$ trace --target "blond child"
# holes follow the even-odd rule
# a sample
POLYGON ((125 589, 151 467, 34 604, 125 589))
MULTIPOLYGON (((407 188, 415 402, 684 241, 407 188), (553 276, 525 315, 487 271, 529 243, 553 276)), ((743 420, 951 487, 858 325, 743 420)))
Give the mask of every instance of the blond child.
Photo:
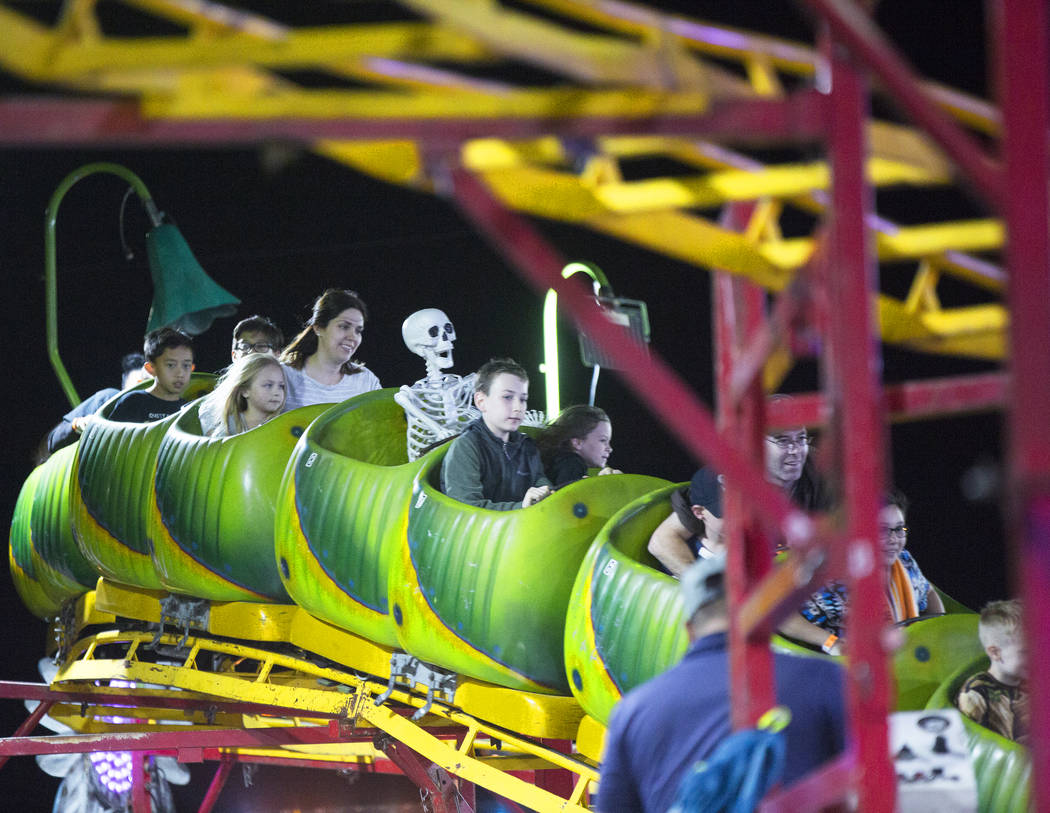
POLYGON ((238 358, 226 371, 214 390, 202 402, 199 413, 203 434, 215 437, 229 436, 253 429, 280 413, 285 403, 286 383, 283 368, 279 361, 271 355, 262 353, 254 353, 238 358))
POLYGON ((1027 744, 1029 737, 1029 702, 1027 690, 1027 650, 1022 627, 1022 610, 1019 600, 991 602, 982 609, 979 624, 979 638, 990 660, 989 670, 972 675, 962 686, 957 701, 958 708, 977 723, 1021 744, 1027 744))

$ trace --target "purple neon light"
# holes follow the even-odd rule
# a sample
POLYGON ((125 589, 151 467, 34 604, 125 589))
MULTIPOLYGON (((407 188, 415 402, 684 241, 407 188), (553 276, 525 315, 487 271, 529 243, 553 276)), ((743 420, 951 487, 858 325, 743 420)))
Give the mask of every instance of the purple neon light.
POLYGON ((133 783, 133 766, 131 753, 126 751, 117 752, 93 752, 88 755, 93 767, 100 782, 107 790, 116 795, 122 796, 130 791, 133 783))

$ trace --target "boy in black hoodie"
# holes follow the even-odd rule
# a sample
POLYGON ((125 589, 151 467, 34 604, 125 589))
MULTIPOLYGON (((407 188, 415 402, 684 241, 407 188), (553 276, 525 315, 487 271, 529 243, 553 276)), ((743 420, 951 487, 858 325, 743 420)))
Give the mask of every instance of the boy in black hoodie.
POLYGON ((527 411, 528 377, 525 369, 511 359, 493 359, 481 367, 477 374, 474 402, 481 413, 450 446, 443 462, 441 474, 442 490, 449 496, 464 503, 495 510, 511 510, 532 505, 550 494, 550 481, 545 477, 538 449, 532 439, 518 431, 527 411))

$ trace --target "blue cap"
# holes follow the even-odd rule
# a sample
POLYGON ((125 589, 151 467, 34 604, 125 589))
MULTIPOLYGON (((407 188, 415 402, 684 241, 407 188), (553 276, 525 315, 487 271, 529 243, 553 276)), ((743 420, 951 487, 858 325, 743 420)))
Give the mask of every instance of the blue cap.
POLYGON ((709 467, 704 467, 697 471, 693 476, 690 483, 688 495, 691 505, 701 506, 711 512, 717 518, 721 519, 723 515, 722 503, 723 489, 722 477, 709 467))

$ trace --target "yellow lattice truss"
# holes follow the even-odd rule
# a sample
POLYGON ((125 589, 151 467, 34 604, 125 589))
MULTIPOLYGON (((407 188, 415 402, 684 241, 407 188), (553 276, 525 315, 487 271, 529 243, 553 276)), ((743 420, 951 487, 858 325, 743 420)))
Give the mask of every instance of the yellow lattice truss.
POLYGON ((374 743, 349 736, 363 731, 391 737, 454 775, 539 811, 586 811, 585 792, 598 777, 597 762, 605 729, 586 716, 573 698, 516 691, 461 677, 451 699, 439 696, 427 704, 425 687, 399 681, 387 698, 391 650, 319 621, 295 605, 265 605, 234 602, 213 604, 204 627, 164 634, 119 628, 128 619, 159 624, 162 594, 99 581, 97 590, 80 597, 68 629, 68 650, 60 655, 60 667, 50 686, 54 692, 75 694, 76 700, 55 702, 49 714, 76 732, 50 741, 81 742, 91 735, 323 727, 336 720, 340 732, 331 742, 256 746, 221 746, 219 752, 244 758, 271 757, 315 763, 368 764, 387 757, 374 743), (573 792, 565 799, 526 781, 512 772, 562 769, 574 775, 573 792), (216 709, 185 711, 165 708, 163 701, 172 698, 228 703, 243 702, 272 707, 271 713, 237 713, 216 709), (550 740, 577 741, 577 753, 565 754, 551 746, 550 740), (406 714, 425 705, 428 711, 417 723, 406 714))
MULTIPOLYGON (((43 26, 14 9, 0 5, 0 67, 28 80, 77 91, 134 97, 144 118, 221 121, 352 120, 414 122, 477 121, 476 137, 463 141, 455 158, 478 175, 507 206, 532 215, 577 224, 692 265, 743 275, 772 291, 780 291, 814 253, 814 234, 783 237, 779 222, 785 210, 800 210, 819 225, 830 180, 827 164, 807 158, 769 166, 731 148, 732 137, 713 142, 687 137, 597 134, 582 149, 553 135, 513 141, 485 137, 493 119, 538 122, 572 119, 608 119, 639 123, 654 117, 694 116, 757 100, 784 98, 784 87, 807 88, 822 69, 817 53, 807 46, 659 13, 643 6, 567 0, 530 0, 511 8, 493 0, 406 0, 390 5, 389 20, 298 28, 204 0, 124 0, 124 4, 184 30, 181 34, 124 38, 104 35, 93 0, 67 0, 54 27, 43 26), (666 159, 680 170, 673 176, 624 181, 621 163, 640 157, 666 159), (762 201, 743 233, 723 229, 713 213, 726 203, 762 201), (326 74, 334 88, 309 88, 287 77, 299 70, 326 74)), ((998 300, 1003 274, 997 263, 1004 237, 1000 221, 983 219, 900 226, 877 217, 870 224, 879 261, 913 278, 905 299, 883 294, 876 303, 884 341, 927 352, 996 360, 1004 355, 1007 314, 998 300), (938 281, 950 276, 972 292, 948 307, 938 294, 938 281)), ((940 152, 918 132, 891 121, 870 121, 867 176, 876 189, 946 187, 954 183, 952 168, 940 152)), ((309 146, 330 159, 391 183, 431 189, 428 147, 407 136, 379 141, 317 141, 309 146)), ((985 102, 929 83, 928 95, 966 126, 993 138, 998 132, 997 112, 985 102)))

